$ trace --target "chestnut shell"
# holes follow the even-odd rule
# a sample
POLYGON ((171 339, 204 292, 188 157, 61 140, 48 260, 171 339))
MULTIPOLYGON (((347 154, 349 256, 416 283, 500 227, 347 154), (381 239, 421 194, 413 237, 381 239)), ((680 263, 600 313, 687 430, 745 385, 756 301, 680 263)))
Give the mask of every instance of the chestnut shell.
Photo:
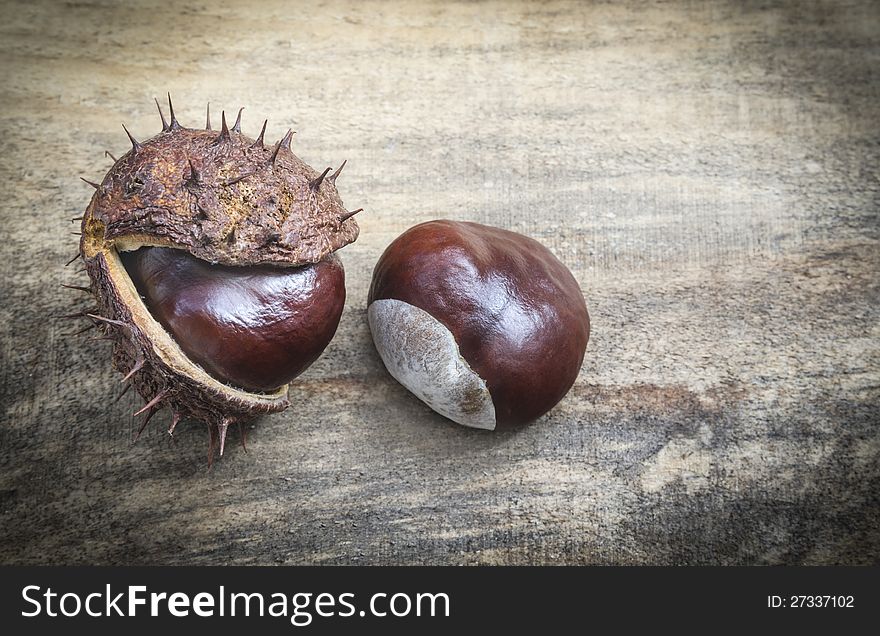
POLYGON ((318 262, 330 253, 356 240, 359 226, 343 206, 334 182, 339 173, 319 173, 289 151, 290 135, 271 147, 224 126, 221 132, 171 127, 146 142, 139 142, 113 165, 95 192, 83 223, 84 254, 101 245, 117 243, 124 249, 146 245, 177 247, 209 262, 236 265, 272 264, 285 267, 318 262))
POLYGON ((335 172, 314 170, 290 151, 291 131, 275 144, 264 144, 265 123, 256 140, 241 133, 240 116, 230 129, 223 113, 220 130, 212 130, 209 117, 205 130, 185 128, 177 121, 169 98, 169 122, 160 109, 163 130, 150 140, 138 141, 128 132, 132 149, 118 159, 100 183, 87 182, 96 188, 82 220, 79 256, 85 264, 97 306, 74 314, 97 322, 113 341, 113 365, 148 403, 135 415, 145 415, 141 430, 157 411, 167 406, 172 409, 171 433, 182 417, 207 423, 211 437, 209 462, 218 440, 221 456, 228 426, 251 420, 259 414, 283 410, 289 405, 287 384, 270 391, 258 392, 230 385, 214 377, 191 359, 146 308, 119 255, 147 246, 178 248, 206 262, 247 267, 262 265, 289 268, 318 263, 357 238, 358 228, 352 213, 344 208, 335 184, 345 162, 335 172))
POLYGON ((497 428, 518 426, 535 420, 559 402, 575 382, 584 357, 590 329, 589 316, 581 289, 569 270, 543 244, 521 234, 475 223, 440 220, 423 223, 406 231, 388 246, 375 267, 367 304, 383 299, 397 299, 424 310, 450 330, 464 359, 486 383, 494 404, 497 428))

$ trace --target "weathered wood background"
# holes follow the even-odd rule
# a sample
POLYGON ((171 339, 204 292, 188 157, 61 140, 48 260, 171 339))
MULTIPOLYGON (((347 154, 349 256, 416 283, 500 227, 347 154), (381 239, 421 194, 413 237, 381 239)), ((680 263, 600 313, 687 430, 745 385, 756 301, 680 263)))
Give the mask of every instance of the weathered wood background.
POLYGON ((389 563, 877 563, 880 547, 880 8, 877 2, 514 3, 342 2, 22 2, 2 2, 0 87, 0 303, 2 362, 0 373, 0 563, 126 564, 389 563), (135 395, 113 403, 120 377, 108 367, 108 344, 70 335, 77 327, 53 318, 85 303, 59 284, 82 284, 84 275, 62 265, 76 252, 75 223, 92 193, 77 177, 99 179, 110 164, 103 151, 126 152, 122 121, 140 138, 160 130, 152 98, 170 91, 184 125, 202 125, 207 100, 217 114, 244 106, 244 130, 254 136, 266 116, 273 140, 293 126, 296 152, 317 168, 350 160, 339 186, 349 208, 362 207, 360 240, 344 250, 349 301, 334 343, 292 390, 292 409, 257 422, 245 453, 236 445, 208 471, 205 430, 192 422, 169 441, 162 418, 133 446, 135 395), (370 342, 364 302, 373 264, 389 241, 412 224, 438 217, 477 220, 516 230, 544 241, 576 273, 592 310, 593 334, 579 381, 565 400, 540 422, 514 434, 490 434, 460 428, 432 413, 388 376, 370 342))

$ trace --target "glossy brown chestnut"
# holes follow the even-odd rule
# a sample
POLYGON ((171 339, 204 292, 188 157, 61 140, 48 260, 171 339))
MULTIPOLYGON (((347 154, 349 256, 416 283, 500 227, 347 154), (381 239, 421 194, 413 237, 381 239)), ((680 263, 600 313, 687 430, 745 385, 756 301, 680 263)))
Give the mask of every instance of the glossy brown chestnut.
POLYGON ((590 326, 588 311, 579 285, 568 269, 545 247, 533 239, 510 231, 469 222, 432 221, 410 228, 388 247, 375 267, 368 300, 370 325, 376 345, 390 373, 437 411, 464 425, 493 429, 519 425, 536 420, 561 400, 575 382, 584 357, 590 326))
POLYGON ((344 271, 338 257, 330 256, 315 264, 289 268, 265 266, 240 267, 209 264, 180 249, 145 247, 132 252, 121 252, 121 259, 151 315, 166 329, 189 358, 218 380, 249 391, 272 391, 290 382, 318 358, 332 338, 338 325, 345 300, 344 271))

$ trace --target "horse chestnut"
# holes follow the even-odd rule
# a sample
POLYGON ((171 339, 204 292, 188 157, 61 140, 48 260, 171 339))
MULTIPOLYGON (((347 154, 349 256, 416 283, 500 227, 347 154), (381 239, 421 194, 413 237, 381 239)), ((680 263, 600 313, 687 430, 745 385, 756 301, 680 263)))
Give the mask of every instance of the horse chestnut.
POLYGON ((256 392, 270 391, 289 383, 319 357, 335 333, 342 313, 345 297, 343 266, 335 255, 314 264, 295 268, 260 266, 244 268, 209 264, 182 250, 146 246, 134 252, 121 252, 122 261, 150 313, 171 335, 187 356, 214 377, 230 385, 256 392))
POLYGON ((376 348, 391 375, 437 412, 463 425, 491 430, 521 425, 535 420, 559 402, 575 382, 584 357, 590 326, 588 311, 579 285, 568 269, 545 247, 527 236, 481 224, 440 220, 420 224, 403 233, 387 247, 374 269, 368 300, 368 319, 376 348))
POLYGON ((230 129, 223 113, 221 131, 212 131, 209 112, 205 129, 186 129, 176 120, 169 96, 170 123, 159 108, 163 131, 143 143, 128 133, 132 149, 115 162, 101 183, 88 182, 96 189, 83 218, 79 253, 91 282, 86 290, 95 297, 97 307, 72 314, 95 321, 113 341, 113 364, 148 402, 137 414, 147 413, 142 428, 163 405, 172 407, 171 433, 182 416, 207 423, 211 434, 210 458, 218 435, 221 455, 228 426, 249 420, 259 414, 286 409, 288 384, 320 355, 336 331, 345 296, 343 267, 333 252, 358 238, 358 226, 341 202, 335 183, 344 165, 318 173, 290 152, 291 130, 271 148, 264 145, 265 123, 256 141, 241 133, 241 111, 230 129))

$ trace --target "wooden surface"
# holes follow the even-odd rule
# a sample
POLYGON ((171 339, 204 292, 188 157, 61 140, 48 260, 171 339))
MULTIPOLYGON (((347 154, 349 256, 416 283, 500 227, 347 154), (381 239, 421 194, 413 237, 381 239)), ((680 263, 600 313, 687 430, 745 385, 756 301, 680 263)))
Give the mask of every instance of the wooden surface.
POLYGON ((388 563, 876 563, 880 554, 880 244, 880 4, 873 2, 520 3, 248 2, 119 3, 3 1, 0 29, 0 181, 2 189, 0 260, 0 415, 0 563, 131 564, 388 563), (140 138, 160 130, 152 98, 170 91, 184 125, 202 125, 207 100, 216 114, 244 106, 244 130, 254 136, 266 116, 272 141, 293 126, 295 152, 317 168, 350 160, 338 185, 348 208, 362 207, 360 240, 343 251, 349 299, 336 339, 291 391, 292 409, 257 422, 245 453, 236 445, 208 471, 204 427, 183 424, 175 444, 164 434, 167 412, 132 446, 141 401, 131 394, 114 403, 120 376, 110 369, 108 344, 70 335, 77 327, 52 318, 86 304, 59 284, 82 284, 84 275, 62 265, 76 252, 75 223, 92 193, 77 177, 99 179, 110 165, 103 152, 126 152, 122 121, 140 138), (438 217, 477 220, 529 234, 547 244, 579 278, 592 313, 593 333, 579 381, 565 400, 539 423, 515 433, 492 434, 460 428, 432 413, 388 376, 371 344, 364 306, 372 267, 384 247, 407 226, 438 217))

